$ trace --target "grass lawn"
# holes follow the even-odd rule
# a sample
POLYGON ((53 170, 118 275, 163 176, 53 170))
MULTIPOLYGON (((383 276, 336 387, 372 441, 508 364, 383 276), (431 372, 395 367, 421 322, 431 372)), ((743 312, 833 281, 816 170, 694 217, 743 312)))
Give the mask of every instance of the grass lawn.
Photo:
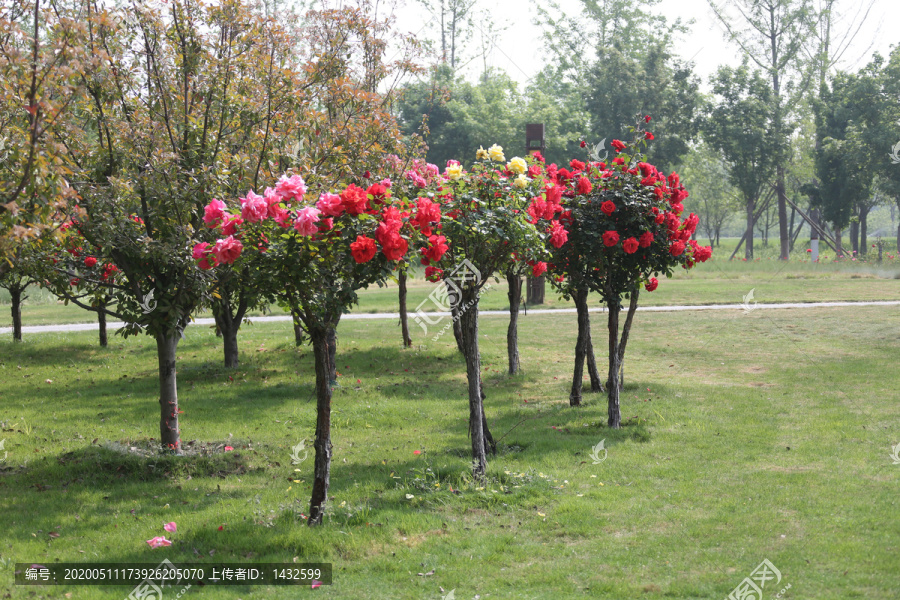
MULTIPOLYGON (((502 448, 489 462, 489 483, 483 488, 469 482, 464 366, 449 335, 416 350, 401 350, 395 323, 344 321, 340 328, 330 512, 323 527, 311 531, 303 524, 310 494, 312 461, 291 465, 291 447, 314 436, 314 395, 311 351, 295 347, 288 323, 254 324, 241 332, 242 367, 230 372, 222 368, 219 343, 207 328, 190 328, 180 346, 179 375, 183 442, 195 452, 184 458, 139 455, 159 433, 155 346, 146 338, 114 338, 108 350, 96 347, 94 333, 29 335, 21 345, 0 339, 0 434, 8 453, 0 471, 0 589, 10 598, 125 598, 133 587, 13 587, 11 562, 96 561, 198 563, 324 561, 334 564, 334 585, 313 590, 282 587, 193 587, 183 597, 242 598, 440 599, 454 589, 456 598, 724 598, 766 558, 782 572, 780 587, 766 586, 766 599, 790 583, 784 598, 900 598, 900 523, 897 491, 900 471, 889 455, 900 439, 900 409, 896 384, 899 311, 892 307, 640 314, 626 359, 622 430, 605 428, 605 398, 586 394, 587 406, 570 409, 567 400, 576 327, 573 315, 528 315, 521 324, 523 375, 511 378, 505 374, 505 318, 483 317, 481 334, 489 423, 502 448), (169 548, 150 549, 144 541, 163 534, 174 542, 169 548), (589 454, 604 439, 607 458, 596 465, 589 454), (177 533, 162 531, 168 521, 177 522, 177 533)), ((595 346, 603 346, 599 315, 595 320, 595 346)))

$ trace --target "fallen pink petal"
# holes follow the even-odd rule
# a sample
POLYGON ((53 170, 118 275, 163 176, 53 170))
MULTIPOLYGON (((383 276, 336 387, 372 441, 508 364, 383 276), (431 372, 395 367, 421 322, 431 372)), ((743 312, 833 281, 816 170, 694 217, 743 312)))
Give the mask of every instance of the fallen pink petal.
POLYGON ((151 548, 157 548, 163 546, 170 546, 172 542, 166 539, 165 537, 158 536, 151 539, 146 542, 151 548))
POLYGON ((323 582, 317 580, 313 580, 312 584, 311 585, 311 589, 315 589, 323 585, 323 582))
POLYGON ((234 449, 234 448, 230 446, 225 446, 224 449, 226 452, 235 450, 234 449))
POLYGON ((175 522, 169 522, 164 525, 164 530, 168 532, 176 532, 177 528, 177 526, 175 522))

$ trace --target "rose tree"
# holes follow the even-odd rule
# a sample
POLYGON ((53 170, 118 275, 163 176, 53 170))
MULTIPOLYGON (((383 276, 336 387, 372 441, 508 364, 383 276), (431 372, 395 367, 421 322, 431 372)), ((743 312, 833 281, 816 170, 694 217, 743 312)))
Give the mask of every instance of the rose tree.
POLYGON ((458 291, 458 298, 454 298, 461 325, 463 352, 466 361, 470 410, 469 425, 473 454, 473 477, 483 479, 486 469, 485 422, 481 391, 480 359, 478 343, 478 307, 479 297, 488 278, 498 271, 504 271, 517 252, 519 259, 542 265, 539 261, 545 257, 543 233, 531 220, 526 210, 530 198, 545 193, 539 168, 529 172, 526 161, 516 156, 506 165, 502 148, 493 145, 489 150, 479 149, 477 163, 466 173, 458 163, 452 162, 447 166, 444 184, 438 191, 434 201, 424 198, 417 199, 417 217, 428 242, 421 250, 428 277, 433 280, 445 279, 451 282, 449 287, 458 291), (440 222, 439 228, 424 227, 430 223, 440 222), (420 217, 433 211, 434 217, 420 217))
POLYGON ((669 277, 677 265, 689 269, 697 262, 703 262, 711 256, 711 248, 700 246, 692 237, 699 219, 693 213, 682 221, 683 201, 688 195, 676 172, 666 177, 653 166, 641 160, 640 147, 644 139, 653 139, 639 127, 635 130, 634 152, 628 153, 629 147, 618 139, 612 142, 618 154, 609 165, 601 162, 591 163, 588 169, 591 192, 567 198, 563 204, 572 214, 568 242, 555 251, 553 261, 555 270, 561 274, 578 273, 590 290, 600 294, 609 311, 608 324, 609 336, 608 425, 617 429, 620 425, 619 395, 621 367, 641 284, 650 292, 659 285, 656 276, 664 272, 669 277), (621 336, 619 330, 619 312, 625 297, 631 300, 621 336))
POLYGON ((336 358, 328 343, 342 314, 357 302, 357 291, 374 283, 382 283, 409 251, 409 239, 417 234, 406 205, 394 201, 386 184, 373 184, 365 190, 352 184, 336 193, 325 192, 314 202, 305 198, 306 187, 299 175, 285 176, 262 196, 249 191, 240 201, 240 214, 230 214, 223 203, 212 203, 206 208, 207 222, 216 227, 222 236, 213 244, 198 244, 193 251, 201 270, 214 269, 219 265, 232 265, 239 268, 243 262, 251 262, 258 271, 257 281, 268 281, 267 295, 295 311, 312 342, 315 363, 317 408, 314 478, 308 525, 321 524, 328 491, 332 450, 331 433, 332 367, 336 358))

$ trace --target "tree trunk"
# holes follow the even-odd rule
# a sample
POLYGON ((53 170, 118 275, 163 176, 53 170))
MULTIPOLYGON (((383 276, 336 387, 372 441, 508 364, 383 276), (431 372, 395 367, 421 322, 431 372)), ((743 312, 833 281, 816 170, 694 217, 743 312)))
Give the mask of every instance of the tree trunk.
POLYGON ((336 356, 337 336, 336 329, 339 323, 340 317, 339 317, 334 321, 333 326, 328 328, 327 335, 327 340, 329 363, 329 374, 332 385, 337 385, 336 356))
POLYGON ((748 261, 753 258, 753 247, 754 225, 754 202, 751 201, 746 204, 747 226, 745 241, 745 257, 748 261))
POLYGON ((860 210, 859 220, 860 254, 866 255, 869 247, 867 239, 867 220, 869 209, 865 208, 860 210))
POLYGON ((400 269, 399 278, 399 308, 401 332, 403 343, 403 347, 407 348, 412 346, 412 342, 409 331, 408 321, 407 298, 407 271, 405 267, 400 269))
POLYGON ((545 276, 536 277, 531 277, 527 278, 526 297, 526 303, 530 305, 539 305, 544 303, 545 293, 545 276))
POLYGON ((850 233, 851 249, 854 255, 858 256, 860 252, 859 243, 859 221, 851 221, 850 226, 850 233))
POLYGON ((620 390, 624 388, 624 356, 633 320, 638 304, 640 286, 638 285, 631 291, 629 307, 618 345, 619 349, 618 362, 619 360, 619 379, 618 383, 620 390))
POLYGON ((239 363, 239 355, 237 339, 238 329, 231 317, 227 312, 228 308, 219 306, 219 310, 213 312, 218 331, 220 332, 223 339, 224 362, 225 368, 237 368, 239 363))
POLYGON ((13 335, 14 341, 21 342, 22 340, 22 319, 21 312, 22 296, 23 290, 16 286, 8 288, 11 298, 11 313, 13 325, 13 335))
MULTIPOLYGON (((586 352, 586 356, 589 376, 591 384, 591 392, 595 393, 604 391, 597 365, 593 345, 589 319, 588 318, 586 334, 587 339, 586 352)), ((585 312, 587 315, 587 306, 585 306, 585 312)))
POLYGON ((485 453, 488 454, 496 455, 496 443, 489 429, 484 410, 484 402, 486 398, 484 391, 483 379, 480 383, 480 391, 482 407, 482 424, 485 443, 485 453))
POLYGON ((469 430, 472 448, 472 472, 474 480, 479 481, 485 479, 486 465, 483 406, 481 392, 481 379, 480 358, 478 342, 478 302, 477 291, 469 289, 463 292, 462 304, 459 308, 463 342, 464 354, 466 362, 470 413, 469 420, 469 430))
POLYGON ((777 168, 777 174, 776 185, 780 243, 780 260, 788 260, 790 252, 790 241, 786 207, 787 203, 786 199, 785 168, 781 164, 777 168))
POLYGON ((176 370, 176 358, 177 346, 180 339, 180 331, 156 334, 158 355, 160 394, 159 400, 161 413, 160 422, 160 443, 163 449, 171 451, 181 455, 180 436, 178 421, 178 408, 176 370))
POLYGON ((304 344, 305 342, 304 332, 303 331, 299 314, 297 310, 292 308, 291 310, 292 320, 295 337, 295 345, 298 347, 304 344))
POLYGON ((332 455, 331 426, 332 375, 330 370, 335 363, 335 357, 329 352, 329 340, 334 339, 332 326, 327 325, 321 328, 311 329, 309 333, 312 341, 315 364, 316 380, 317 417, 316 424, 314 478, 308 521, 308 526, 316 526, 322 523, 330 480, 330 468, 332 455))
POLYGON ((843 256, 844 252, 843 250, 842 239, 843 232, 841 228, 835 226, 834 230, 835 246, 835 250, 837 255, 836 258, 839 258, 843 256))
POLYGON ((465 354, 465 350, 463 340, 461 317, 459 310, 461 302, 461 298, 455 298, 456 290, 455 286, 448 280, 446 284, 448 291, 448 296, 451 300, 450 304, 452 321, 452 327, 458 350, 461 354, 465 354))
POLYGON ((106 304, 102 302, 99 305, 98 316, 99 342, 100 346, 105 348, 108 347, 107 318, 105 310, 106 304))
POLYGON ((507 274, 510 320, 508 328, 507 337, 508 363, 509 374, 514 375, 519 372, 520 364, 520 360, 518 348, 518 331, 517 327, 521 297, 522 281, 519 275, 510 270, 507 274))
POLYGON ((620 426, 620 410, 619 399, 620 395, 619 376, 620 367, 619 358, 618 329, 618 318, 619 308, 613 300, 607 304, 609 310, 608 321, 609 349, 609 372, 607 388, 608 396, 608 426, 617 430, 620 426))
POLYGON ((575 361, 572 385, 570 393, 570 406, 577 406, 581 405, 582 396, 583 378, 583 368, 586 356, 589 332, 589 316, 587 308, 587 302, 588 290, 576 290, 573 295, 577 311, 578 333, 575 351, 575 361))

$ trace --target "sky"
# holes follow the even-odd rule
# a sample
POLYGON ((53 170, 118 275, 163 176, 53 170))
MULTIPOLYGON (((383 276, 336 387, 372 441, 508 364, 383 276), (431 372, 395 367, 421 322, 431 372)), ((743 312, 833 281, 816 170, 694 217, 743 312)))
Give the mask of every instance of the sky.
MULTIPOLYGON (((491 51, 487 65, 502 69, 521 84, 525 84, 543 67, 547 59, 541 49, 541 28, 534 24, 538 0, 478 0, 477 5, 489 10, 494 21, 507 27, 491 51)), ((724 29, 717 21, 706 0, 662 0, 656 11, 672 20, 678 17, 685 21, 694 20, 689 33, 676 44, 675 51, 681 58, 695 62, 695 70, 705 84, 720 64, 740 65, 740 49, 733 43, 725 40, 724 29)), ((900 33, 896 30, 900 21, 900 0, 874 0, 871 12, 845 55, 841 68, 854 70, 866 64, 875 50, 880 51, 883 56, 889 54, 891 46, 900 43, 900 33)), ((398 11, 398 29, 425 37, 433 32, 434 17, 414 0, 407 0, 407 5, 398 11)), ((860 3, 855 0, 842 0, 838 9, 844 13, 839 28, 850 22, 860 3)), ((475 79, 484 69, 484 62, 480 59, 470 62, 464 72, 469 79, 475 79)), ((561 0, 560 4, 568 14, 576 15, 579 4, 578 0, 561 0)))

